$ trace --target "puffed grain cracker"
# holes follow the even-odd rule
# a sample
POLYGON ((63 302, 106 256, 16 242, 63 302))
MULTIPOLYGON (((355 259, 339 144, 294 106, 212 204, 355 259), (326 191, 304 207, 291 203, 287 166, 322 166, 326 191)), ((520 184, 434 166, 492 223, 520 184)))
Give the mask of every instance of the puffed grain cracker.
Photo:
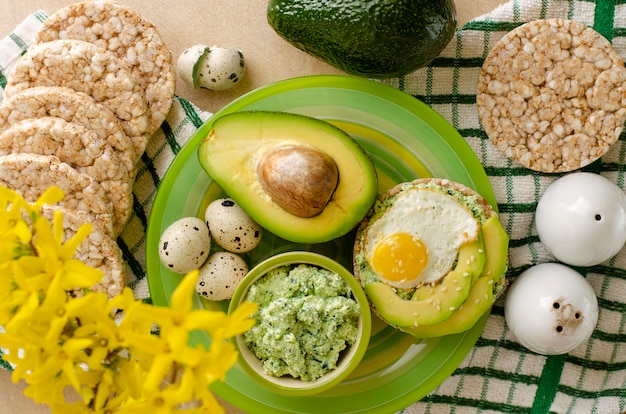
MULTIPOLYGON (((126 267, 122 252, 115 240, 106 231, 96 224, 92 226, 92 230, 83 242, 78 245, 73 258, 81 261, 87 265, 103 272, 103 280, 92 287, 93 291, 104 292, 113 297, 120 294, 126 284, 126 267)), ((52 222, 55 211, 60 211, 63 215, 64 242, 75 235, 83 224, 90 222, 90 217, 82 210, 70 210, 57 206, 44 206, 42 215, 52 222)))
POLYGON ((112 206, 101 185, 88 175, 79 172, 67 164, 60 161, 58 157, 51 155, 41 155, 20 153, 0 156, 0 184, 17 192, 28 202, 35 202, 49 187, 58 186, 66 195, 58 205, 69 210, 80 210, 88 213, 91 221, 101 223, 103 228, 112 230, 113 216, 112 206))
POLYGON ((113 54, 89 42, 71 39, 63 39, 40 44, 30 48, 17 62, 7 81, 5 89, 5 97, 9 97, 28 88, 36 86, 63 86, 86 94, 112 111, 120 120, 125 132, 134 145, 136 155, 144 152, 148 141, 151 118, 144 92, 124 63, 113 54))
POLYGON ((35 37, 33 44, 37 44, 58 39, 73 39, 91 42, 111 52, 128 64, 132 73, 144 90, 150 107, 152 117, 151 132, 156 131, 165 119, 171 107, 174 95, 176 78, 172 55, 156 28, 152 23, 131 9, 116 2, 108 0, 88 0, 67 6, 50 15, 35 37))
POLYGON ((60 118, 50 117, 43 117, 22 120, 14 124, 0 134, 0 155, 5 155, 13 153, 26 153, 44 155, 54 155, 78 171, 94 178, 103 188, 112 206, 114 214, 114 235, 120 234, 128 220, 132 210, 133 197, 132 192, 132 183, 128 172, 117 154, 107 142, 98 137, 96 133, 78 124, 68 122, 60 118))
POLYGON ((504 36, 489 53, 482 67, 477 88, 477 104, 480 121, 493 144, 508 157, 529 169, 549 173, 567 172, 581 168, 600 158, 620 136, 626 119, 626 69, 622 60, 606 38, 581 23, 560 19, 534 21, 518 27, 504 36))
POLYGON ((134 147, 130 139, 124 132, 119 119, 106 107, 96 102, 89 95, 64 87, 56 86, 52 87, 36 86, 22 91, 5 99, 0 106, 0 132, 4 131, 13 124, 25 119, 52 116, 81 125, 95 132, 99 138, 104 140, 115 150, 134 180, 136 171, 134 147))

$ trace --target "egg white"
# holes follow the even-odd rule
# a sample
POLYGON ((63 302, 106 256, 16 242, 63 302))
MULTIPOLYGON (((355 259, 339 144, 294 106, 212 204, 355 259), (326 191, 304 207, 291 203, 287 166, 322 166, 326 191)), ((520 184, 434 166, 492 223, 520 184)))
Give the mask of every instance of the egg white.
POLYGON ((392 281, 386 280, 377 272, 377 276, 386 283, 399 288, 408 288, 438 281, 452 269, 458 254, 459 247, 465 243, 475 240, 478 236, 480 228, 479 222, 468 208, 453 197, 438 191, 423 187, 413 187, 400 193, 382 215, 378 216, 371 222, 364 235, 364 256, 370 264, 377 245, 382 239, 398 233, 408 233, 418 239, 426 246, 428 254, 428 261, 425 267, 418 277, 412 280, 392 281))

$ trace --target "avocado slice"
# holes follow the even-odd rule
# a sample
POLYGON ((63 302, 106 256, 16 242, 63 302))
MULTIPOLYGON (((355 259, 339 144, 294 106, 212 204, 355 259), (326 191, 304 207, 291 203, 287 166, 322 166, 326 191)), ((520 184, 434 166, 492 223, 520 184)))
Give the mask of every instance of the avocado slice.
POLYGON ((206 138, 199 146, 198 153, 200 164, 214 181, 247 212, 249 216, 268 231, 286 240, 301 243, 322 243, 345 235, 359 223, 371 207, 377 195, 377 178, 375 168, 366 153, 350 135, 326 121, 294 113, 267 111, 244 111, 225 115, 215 120, 206 138), (280 189, 271 195, 258 167, 269 154, 290 153, 290 148, 309 150, 326 156, 318 158, 326 160, 329 156, 336 166, 337 184, 331 188, 332 193, 319 213, 309 217, 302 217, 289 212, 277 197, 282 193, 290 196, 289 191, 280 189))
POLYGON ((485 261, 483 238, 479 236, 476 240, 466 243, 459 248, 459 255, 456 267, 444 277, 436 288, 428 294, 422 294, 423 300, 408 300, 398 297, 390 285, 380 282, 365 285, 365 290, 370 300, 380 315, 392 325, 402 328, 410 326, 429 325, 436 324, 449 318, 468 296, 473 281, 482 271, 485 261))
POLYGON ((369 1, 355 0, 318 1, 302 0, 269 0, 266 12, 268 22, 275 32, 294 46, 352 75, 374 78, 387 78, 401 76, 427 64, 440 54, 453 37, 457 24, 454 0, 373 0, 369 1))
POLYGON ((493 304, 493 280, 485 277, 479 277, 476 282, 472 287, 467 298, 460 309, 451 314, 450 317, 443 321, 432 325, 422 325, 402 327, 401 330, 416 337, 423 338, 437 337, 462 332, 471 328, 493 304))
POLYGON ((484 267, 481 277, 490 277, 494 282, 498 282, 507 270, 507 261, 509 242, 509 238, 498 217, 495 214, 486 220, 481 229, 483 234, 486 257, 486 261, 484 267))
POLYGON ((508 244, 509 238, 495 214, 485 222, 482 227, 485 245, 486 261, 482 273, 472 287, 467 298, 461 307, 447 319, 439 323, 431 325, 423 325, 403 327, 402 330, 416 337, 423 338, 436 337, 463 332, 471 328, 490 308, 494 301, 494 292, 497 288, 506 271, 507 263, 508 244))

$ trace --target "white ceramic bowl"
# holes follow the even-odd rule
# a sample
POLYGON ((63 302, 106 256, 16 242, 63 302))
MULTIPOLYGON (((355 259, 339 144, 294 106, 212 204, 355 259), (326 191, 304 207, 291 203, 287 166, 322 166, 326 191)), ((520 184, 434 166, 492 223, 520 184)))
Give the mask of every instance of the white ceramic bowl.
POLYGON ((240 354, 239 362, 246 373, 263 386, 275 392, 285 395, 297 396, 310 395, 322 392, 340 383, 357 367, 363 357, 368 346, 371 332, 371 314, 367 298, 359 283, 349 271, 337 262, 325 256, 316 253, 303 251, 295 251, 280 254, 265 260, 253 268, 239 285, 230 302, 229 313, 234 311, 246 298, 250 286, 275 268, 287 265, 307 264, 326 269, 336 273, 344 279, 352 291, 353 295, 360 309, 360 315, 358 325, 358 336, 355 344, 344 350, 338 362, 336 369, 330 371, 315 381, 304 381, 289 376, 277 377, 265 374, 262 363, 246 345, 241 335, 237 336, 234 343, 240 354))

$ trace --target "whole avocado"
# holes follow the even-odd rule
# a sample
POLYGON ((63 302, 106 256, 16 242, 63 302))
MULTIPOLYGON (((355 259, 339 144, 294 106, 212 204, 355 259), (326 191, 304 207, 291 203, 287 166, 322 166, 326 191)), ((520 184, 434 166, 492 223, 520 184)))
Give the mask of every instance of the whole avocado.
POLYGON ((452 38, 456 29, 456 12, 453 0, 270 0, 267 9, 267 21, 277 34, 296 47, 325 62, 351 75, 372 78, 390 78, 404 75, 426 65, 441 53, 452 38))

